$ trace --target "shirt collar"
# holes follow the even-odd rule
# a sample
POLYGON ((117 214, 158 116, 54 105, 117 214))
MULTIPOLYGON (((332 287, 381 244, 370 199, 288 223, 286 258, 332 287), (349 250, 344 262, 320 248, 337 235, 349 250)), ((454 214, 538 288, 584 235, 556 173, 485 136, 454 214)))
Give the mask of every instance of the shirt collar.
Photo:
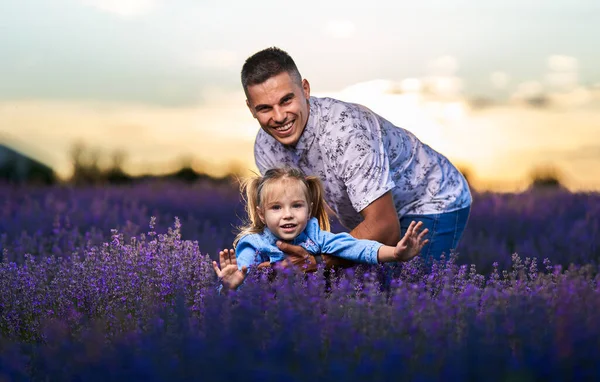
POLYGON ((276 241, 281 240, 275 236, 269 229, 269 228, 265 226, 262 234, 263 238, 271 245, 276 246, 276 241))
MULTIPOLYGON (((263 239, 265 240, 271 245, 276 247, 276 242, 281 239, 275 236, 269 228, 265 226, 262 235, 263 239)), ((290 244, 294 245, 298 245, 306 240, 307 235, 306 232, 306 227, 305 230, 299 234, 296 238, 291 241, 290 244)), ((307 226, 311 224, 311 220, 316 218, 311 218, 307 226)))
POLYGON ((301 136, 294 148, 295 151, 302 150, 309 150, 314 142, 316 136, 317 126, 317 122, 319 119, 319 113, 318 106, 314 97, 309 97, 309 115, 307 123, 301 136))

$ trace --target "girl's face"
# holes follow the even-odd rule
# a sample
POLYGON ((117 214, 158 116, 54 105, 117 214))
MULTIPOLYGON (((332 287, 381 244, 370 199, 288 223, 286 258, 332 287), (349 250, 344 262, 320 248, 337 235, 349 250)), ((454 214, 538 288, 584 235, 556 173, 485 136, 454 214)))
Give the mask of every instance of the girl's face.
POLYGON ((283 179, 275 182, 263 190, 261 204, 258 208, 258 214, 261 220, 270 230, 274 235, 283 240, 289 241, 294 239, 305 229, 310 218, 310 206, 306 198, 306 187, 301 181, 294 179, 283 179))

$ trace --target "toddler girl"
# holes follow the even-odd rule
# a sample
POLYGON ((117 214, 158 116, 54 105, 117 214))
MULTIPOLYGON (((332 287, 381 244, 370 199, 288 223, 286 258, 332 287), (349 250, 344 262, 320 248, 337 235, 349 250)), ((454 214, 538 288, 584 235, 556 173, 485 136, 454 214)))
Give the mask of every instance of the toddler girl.
POLYGON ((428 241, 424 239, 428 229, 421 231, 422 223, 412 222, 402 238, 395 247, 387 246, 373 240, 359 240, 346 233, 332 234, 329 230, 329 220, 325 205, 323 187, 318 177, 306 176, 298 169, 286 167, 269 169, 262 177, 258 176, 248 179, 241 187, 245 191, 249 223, 241 229, 234 241, 235 249, 220 251, 220 259, 227 258, 235 253, 236 261, 226 261, 221 270, 214 260, 213 267, 225 288, 235 289, 242 283, 250 266, 265 262, 276 263, 285 259, 285 254, 275 245, 278 240, 301 246, 313 255, 324 254, 332 255, 359 263, 373 264, 389 262, 407 261, 419 254, 422 248, 428 241))

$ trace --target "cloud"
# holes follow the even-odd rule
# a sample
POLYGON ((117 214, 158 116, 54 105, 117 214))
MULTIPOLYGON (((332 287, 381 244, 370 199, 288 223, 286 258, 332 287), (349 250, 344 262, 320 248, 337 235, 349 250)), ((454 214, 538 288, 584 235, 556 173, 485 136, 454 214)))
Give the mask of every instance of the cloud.
POLYGON ((547 62, 548 71, 546 75, 546 82, 550 88, 560 91, 569 91, 578 86, 579 80, 578 66, 579 67, 577 58, 563 55, 553 55, 548 57, 547 62))
POLYGON ((422 79, 423 90, 430 94, 446 98, 455 98, 461 94, 463 87, 463 80, 456 75, 459 68, 459 62, 457 58, 449 55, 441 56, 429 61, 427 65, 429 75, 422 79))
POLYGON ((517 88, 511 96, 511 101, 521 104, 528 104, 532 106, 540 107, 544 107, 548 105, 548 100, 546 96, 544 86, 538 81, 526 81, 517 85, 517 88))
POLYGON ((438 57, 428 62, 427 65, 430 74, 434 76, 453 76, 457 71, 459 67, 458 59, 454 57, 449 55, 438 57))
POLYGON ((355 34, 356 28, 355 24, 351 21, 347 20, 331 20, 327 22, 325 29, 326 34, 334 38, 339 39, 346 39, 351 37, 355 34))
POLYGON ((564 108, 575 107, 583 106, 589 104, 594 98, 594 93, 590 90, 580 86, 579 86, 569 91, 551 93, 548 96, 554 106, 559 106, 564 108))
POLYGON ((551 55, 547 60, 549 69, 555 71, 578 71, 578 62, 577 58, 569 56, 561 55, 551 55))
POLYGON ((122 18, 129 19, 137 17, 148 13, 154 10, 159 4, 160 0, 79 0, 85 5, 90 6, 103 11, 114 14, 122 18))
POLYGON ((463 88, 463 80, 456 76, 432 76, 423 78, 424 88, 428 93, 445 98, 454 98, 459 97, 461 93, 463 88))

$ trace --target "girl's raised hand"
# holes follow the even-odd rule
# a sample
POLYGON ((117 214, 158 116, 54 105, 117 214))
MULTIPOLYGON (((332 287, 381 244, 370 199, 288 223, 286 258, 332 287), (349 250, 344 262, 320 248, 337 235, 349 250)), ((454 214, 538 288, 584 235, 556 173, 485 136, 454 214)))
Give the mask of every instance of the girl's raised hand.
POLYGON ((426 234, 428 233, 428 228, 420 232, 424 223, 412 221, 404 235, 398 243, 394 251, 394 257, 399 261, 409 261, 420 253, 424 245, 428 243, 429 239, 424 239, 426 234))
POLYGON ((213 268, 217 276, 225 288, 231 289, 235 289, 241 285, 245 278, 247 273, 247 268, 245 265, 240 271, 238 268, 234 249, 226 249, 219 252, 219 260, 220 266, 214 261, 212 262, 213 268))

